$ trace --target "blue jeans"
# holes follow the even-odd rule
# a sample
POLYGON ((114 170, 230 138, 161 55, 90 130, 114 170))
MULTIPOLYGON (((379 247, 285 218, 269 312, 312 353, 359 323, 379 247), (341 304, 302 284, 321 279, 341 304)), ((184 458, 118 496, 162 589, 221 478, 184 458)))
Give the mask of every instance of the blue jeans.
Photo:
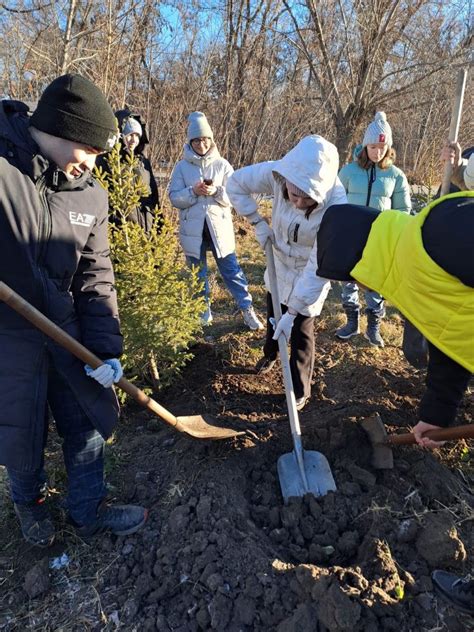
MULTIPOLYGON (((92 524, 96 519, 98 505, 106 495, 103 467, 104 447, 104 439, 94 427, 79 405, 67 383, 55 369, 50 360, 48 376, 48 388, 47 399, 55 421, 58 434, 63 440, 62 446, 68 481, 67 509, 74 522, 82 526, 92 524)), ((43 451, 40 468, 29 472, 19 471, 12 468, 7 468, 13 502, 17 504, 26 504, 36 500, 40 497, 47 479, 44 468, 44 447, 46 443, 48 431, 48 415, 45 409, 43 436, 43 451)))
MULTIPOLYGON (((344 310, 349 311, 360 311, 359 294, 359 289, 357 283, 347 283, 342 286, 341 298, 344 310)), ((370 312, 382 316, 384 313, 384 298, 379 294, 371 290, 366 290, 364 294, 366 302, 366 312, 370 312)))
POLYGON ((227 288, 233 297, 237 305, 240 310, 246 309, 252 305, 252 297, 248 290, 248 282, 238 262, 235 252, 230 254, 223 258, 218 258, 212 240, 207 239, 203 236, 199 259, 192 257, 187 257, 186 259, 189 266, 195 266, 199 267, 198 278, 204 282, 204 288, 203 295, 205 296, 207 304, 210 305, 210 295, 208 279, 207 252, 211 251, 213 255, 220 273, 227 288))

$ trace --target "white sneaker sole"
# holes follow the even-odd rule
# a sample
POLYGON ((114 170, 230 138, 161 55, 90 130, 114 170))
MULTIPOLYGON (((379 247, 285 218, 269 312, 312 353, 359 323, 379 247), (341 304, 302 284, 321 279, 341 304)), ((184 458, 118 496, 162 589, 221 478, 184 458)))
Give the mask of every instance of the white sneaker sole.
POLYGON ((349 333, 351 334, 343 336, 336 332, 335 335, 338 338, 342 340, 346 340, 350 339, 350 338, 360 334, 360 330, 356 331, 358 332, 349 333))

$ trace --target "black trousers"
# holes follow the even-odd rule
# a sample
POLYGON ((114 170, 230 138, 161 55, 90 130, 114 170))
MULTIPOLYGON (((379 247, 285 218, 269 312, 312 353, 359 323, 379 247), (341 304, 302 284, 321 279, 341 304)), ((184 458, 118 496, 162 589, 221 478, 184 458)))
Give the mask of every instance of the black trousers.
MULTIPOLYGON (((314 353, 315 349, 314 338, 314 317, 305 316, 298 314, 295 318, 290 338, 290 366, 296 400, 302 397, 309 397, 311 393, 311 384, 314 365, 314 353)), ((278 355, 278 341, 273 339, 274 329, 269 320, 274 314, 271 294, 267 292, 267 321, 266 340, 264 346, 264 356, 270 359, 276 359, 278 355)), ((283 313, 287 312, 287 306, 282 304, 281 307, 283 313)))
POLYGON ((429 357, 426 378, 426 390, 420 402, 418 419, 437 426, 446 427, 454 423, 459 405, 467 389, 471 375, 469 371, 450 358, 428 340, 429 357))

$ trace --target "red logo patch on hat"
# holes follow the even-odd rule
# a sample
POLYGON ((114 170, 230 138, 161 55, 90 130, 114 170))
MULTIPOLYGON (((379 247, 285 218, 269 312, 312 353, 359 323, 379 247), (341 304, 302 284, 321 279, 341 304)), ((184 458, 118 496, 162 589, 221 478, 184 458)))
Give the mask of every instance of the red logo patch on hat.
POLYGON ((379 142, 381 143, 385 143, 386 137, 384 136, 386 135, 382 133, 380 134, 379 135, 379 142))

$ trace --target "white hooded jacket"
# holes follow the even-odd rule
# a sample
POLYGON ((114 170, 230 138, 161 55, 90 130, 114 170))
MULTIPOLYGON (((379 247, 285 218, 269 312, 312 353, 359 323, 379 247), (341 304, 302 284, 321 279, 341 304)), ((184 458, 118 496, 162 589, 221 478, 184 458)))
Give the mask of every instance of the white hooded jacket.
MULTIPOLYGON (((304 316, 319 316, 330 287, 329 281, 316 276, 317 265, 316 236, 324 213, 330 205, 347 203, 345 191, 337 176, 339 164, 337 148, 321 136, 313 135, 304 138, 279 161, 264 162, 237 170, 227 181, 227 192, 231 202, 238 213, 244 216, 253 216, 259 208, 254 194, 273 195, 272 218, 272 228, 275 236, 274 251, 280 301, 304 316), (304 210, 297 209, 284 195, 286 179, 308 194, 318 205, 306 219, 304 210)), ((265 272, 266 289, 270 291, 267 272, 265 272)))
POLYGON ((181 244, 186 256, 199 259, 204 225, 206 221, 218 258, 223 258, 235 251, 235 241, 230 202, 226 192, 226 185, 228 177, 233 173, 233 168, 225 159, 221 158, 214 142, 208 152, 203 156, 196 154, 188 144, 184 145, 184 158, 177 163, 172 174, 169 187, 169 196, 172 205, 180 210, 179 218, 180 222, 179 235, 181 244), (201 179, 212 179, 217 191, 214 196, 197 196, 193 190, 193 185, 201 179))

